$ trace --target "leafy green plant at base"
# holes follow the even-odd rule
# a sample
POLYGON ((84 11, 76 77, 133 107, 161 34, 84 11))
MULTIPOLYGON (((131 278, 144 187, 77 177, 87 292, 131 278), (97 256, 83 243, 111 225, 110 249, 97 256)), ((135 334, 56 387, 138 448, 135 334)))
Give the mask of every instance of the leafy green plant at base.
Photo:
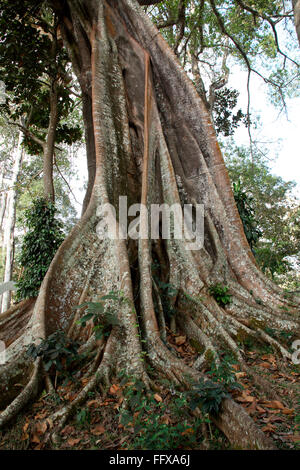
POLYGON ((190 401, 191 410, 198 407, 202 409, 203 414, 210 414, 217 415, 220 409, 221 404, 223 399, 230 396, 222 384, 207 380, 201 379, 188 394, 190 401))
POLYGON ((215 382, 223 386, 225 390, 230 391, 244 388, 238 383, 236 379, 235 372, 232 366, 237 362, 230 357, 226 356, 221 359, 221 364, 217 365, 214 359, 210 366, 210 370, 205 373, 215 382))
POLYGON ((64 238, 61 222, 55 218, 56 209, 53 203, 42 198, 38 198, 34 202, 32 207, 25 212, 25 222, 29 230, 24 237, 19 258, 19 262, 23 270, 22 276, 17 282, 17 300, 35 297, 38 295, 39 289, 42 282, 53 258, 64 238))
POLYGON ((55 371, 68 375, 67 370, 73 362, 79 358, 78 350, 80 345, 79 343, 67 337, 65 333, 61 331, 57 331, 42 341, 39 345, 31 344, 27 351, 27 355, 36 361, 37 357, 41 357, 43 361, 45 371, 48 372, 53 367, 55 371))
POLYGON ((120 412, 120 420, 125 429, 133 430, 132 438, 126 445, 126 449, 157 450, 162 450, 194 447, 203 438, 199 435, 201 432, 200 427, 203 422, 199 419, 191 416, 189 406, 185 394, 181 392, 173 392, 173 396, 171 402, 158 402, 153 394, 146 393, 144 382, 129 377, 124 374, 120 383, 123 391, 125 406, 120 412), (166 417, 169 422, 166 422, 166 417))
POLYGON ((212 295, 216 301, 220 306, 224 307, 231 302, 232 295, 228 294, 229 289, 230 288, 219 283, 216 284, 210 286, 208 290, 210 295, 212 295))
POLYGON ((110 328, 115 325, 120 325, 117 316, 119 303, 127 300, 123 296, 122 292, 119 293, 112 290, 108 295, 105 295, 101 297, 99 302, 86 302, 74 308, 79 309, 86 307, 86 313, 83 317, 79 319, 77 323, 85 328, 87 322, 91 320, 93 321, 93 330, 97 339, 101 339, 104 335, 105 336, 109 335, 110 328), (113 305, 106 307, 104 302, 108 300, 118 302, 117 306, 113 305))
POLYGON ((79 409, 76 415, 76 422, 79 427, 86 427, 86 425, 89 425, 91 421, 91 415, 89 410, 85 408, 81 408, 83 409, 79 409))

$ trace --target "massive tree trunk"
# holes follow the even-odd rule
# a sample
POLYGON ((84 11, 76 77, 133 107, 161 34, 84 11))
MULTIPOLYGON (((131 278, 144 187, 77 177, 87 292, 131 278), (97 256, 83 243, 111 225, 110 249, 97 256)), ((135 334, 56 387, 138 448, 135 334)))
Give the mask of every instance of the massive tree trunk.
MULTIPOLYGON (((267 324, 278 330, 299 331, 299 298, 285 299, 279 288, 272 284, 258 269, 244 234, 227 173, 208 110, 166 43, 135 0, 73 0, 64 3, 53 1, 53 6, 61 19, 64 38, 85 97, 85 118, 86 132, 95 144, 89 154, 91 166, 89 194, 86 200, 87 207, 80 221, 59 249, 48 271, 35 304, 25 302, 0 317, 0 338, 7 342, 7 364, 0 368, 0 408, 7 407, 0 415, 0 426, 8 422, 37 391, 40 374, 40 363, 31 364, 24 354, 27 344, 60 329, 88 343, 92 349, 97 346, 88 326, 80 328, 73 317, 73 308, 85 300, 94 301, 111 290, 123 293, 118 316, 119 324, 113 327, 95 364, 96 372, 71 404, 59 410, 52 418, 61 427, 67 418, 86 397, 91 389, 101 382, 108 383, 115 372, 122 369, 151 385, 145 364, 150 364, 155 373, 177 384, 189 386, 186 376, 198 380, 207 357, 213 355, 218 363, 218 351, 223 346, 232 351, 239 360, 243 368, 249 372, 236 340, 242 336, 265 341, 278 349, 279 354, 290 360, 290 353, 263 330, 267 324), (108 202, 118 209, 119 197, 127 195, 129 204, 142 202, 148 207, 153 203, 205 205, 205 240, 203 249, 191 251, 188 240, 108 239, 100 240, 95 232, 98 221, 97 207, 108 202), (164 282, 172 285, 177 294, 170 300, 176 308, 175 324, 188 338, 201 344, 203 351, 191 368, 170 351, 164 340, 164 325, 168 320, 162 318, 160 293, 151 271, 154 261, 159 265, 156 275, 164 282), (219 282, 231 287, 232 303, 222 309, 209 294, 209 286, 219 282), (24 389, 18 394, 13 386, 15 382, 24 384, 24 389), (20 324, 18 329, 7 326, 12 317, 16 319, 13 325, 20 324), (141 361, 141 352, 146 353, 146 361, 141 361)), ((243 448, 273 448, 271 444, 242 408, 230 399, 225 399, 216 423, 233 443, 243 448)), ((147 222, 142 213, 141 228, 147 222)), ((262 382, 253 374, 253 379, 262 382)))

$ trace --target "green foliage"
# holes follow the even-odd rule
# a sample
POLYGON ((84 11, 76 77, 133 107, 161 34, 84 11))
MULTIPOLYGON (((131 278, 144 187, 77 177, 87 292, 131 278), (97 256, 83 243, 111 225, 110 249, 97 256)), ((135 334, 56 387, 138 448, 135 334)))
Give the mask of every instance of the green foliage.
POLYGON ((22 275, 17 282, 17 299, 21 299, 34 297, 38 295, 39 288, 54 256, 64 238, 61 222, 55 218, 56 209, 53 203, 42 198, 38 198, 34 202, 31 208, 25 212, 25 221, 28 231, 24 237, 19 258, 19 262, 23 269, 22 275))
POLYGON ((85 408, 84 408, 77 410, 76 418, 76 422, 79 428, 83 428, 90 424, 91 422, 91 415, 89 410, 85 408))
POLYGON ((210 370, 205 373, 214 381, 218 383, 223 386, 225 390, 230 391, 244 388, 236 381, 235 371, 232 366, 236 362, 233 358, 229 356, 225 356, 221 361, 220 365, 217 365, 214 359, 210 366, 210 370))
POLYGON ((209 380, 200 379, 199 383, 194 384, 191 391, 187 392, 187 396, 189 401, 189 406, 193 409, 200 407, 203 413, 217 415, 219 411, 223 399, 229 396, 229 392, 243 388, 236 380, 235 372, 232 366, 237 361, 230 355, 225 355, 221 360, 221 364, 217 364, 215 360, 211 361, 210 368, 205 374, 211 379, 209 380))
POLYGON ((123 379, 121 383, 126 406, 120 411, 120 419, 125 429, 133 429, 133 433, 131 441, 125 445, 127 449, 155 450, 163 450, 194 447, 202 439, 201 434, 201 425, 202 421, 191 416, 189 404, 184 393, 175 391, 172 391, 172 400, 169 402, 157 401, 154 394, 145 393, 145 386, 143 382, 123 375, 123 379))
POLYGON ((44 365, 44 369, 48 372, 52 367, 55 371, 67 373, 67 370, 70 366, 79 356, 78 351, 79 343, 67 337, 65 333, 61 331, 57 331, 49 336, 49 337, 41 341, 40 345, 30 344, 26 354, 34 360, 38 357, 42 358, 44 365))
POLYGON ((122 294, 114 291, 111 291, 109 294, 101 297, 99 302, 86 302, 74 308, 77 309, 86 308, 86 314, 78 320, 78 324, 84 327, 88 321, 92 320, 93 324, 93 330, 97 339, 100 339, 104 336, 108 336, 110 332, 112 326, 119 325, 118 314, 118 309, 120 302, 125 301, 125 300, 122 294), (106 307, 106 301, 113 301, 113 303, 106 307))
POLYGON ((204 414, 208 414, 217 415, 220 409, 221 404, 223 399, 229 396, 222 384, 213 382, 208 380, 200 379, 198 384, 195 385, 192 391, 188 392, 190 400, 190 405, 193 410, 199 406, 204 414))
MULTIPOLYGON (((10 2, 1 0, 0 17, 0 54, 1 58, 0 71, 1 78, 4 82, 7 91, 5 104, 0 105, 0 109, 13 121, 17 122, 21 116, 25 121, 29 131, 41 140, 45 141, 49 124, 50 106, 50 91, 54 82, 57 86, 57 97, 58 119, 56 142, 70 144, 81 139, 82 133, 80 125, 70 125, 67 121, 68 116, 73 112, 77 102, 72 97, 69 88, 72 78, 68 55, 61 42, 57 37, 57 26, 55 16, 43 1, 37 0, 34 5, 29 0, 10 2)), ((41 155, 44 149, 27 134, 23 142, 28 155, 41 155)))
POLYGON ((261 230, 257 226, 257 221, 255 217, 255 212, 253 206, 253 198, 243 189, 241 185, 241 180, 233 184, 233 188, 234 196, 239 213, 242 221, 245 234, 248 242, 252 251, 254 251, 254 247, 257 243, 262 234, 261 230))
POLYGON ((231 89, 224 87, 223 89, 216 91, 215 96, 215 100, 214 104, 213 113, 214 122, 217 134, 223 134, 224 136, 228 136, 233 135, 237 127, 243 122, 247 127, 247 117, 240 109, 233 115, 233 111, 237 104, 237 99, 239 94, 237 90, 231 89))
POLYGON ((232 296, 228 293, 229 289, 230 288, 219 283, 210 286, 208 290, 211 296, 212 295, 216 301, 220 306, 224 307, 230 303, 231 302, 231 298, 232 296))
MULTIPOLYGON (((203 83, 202 88, 204 93, 208 99, 210 83, 214 85, 217 91, 227 83, 226 73, 235 64, 246 68, 250 67, 258 72, 262 76, 270 91, 271 102, 281 107, 285 98, 299 94, 299 77, 298 70, 297 59, 299 55, 298 43, 293 22, 293 15, 286 15, 287 7, 285 3, 277 0, 262 0, 253 2, 221 1, 207 2, 188 0, 169 0, 147 8, 148 14, 158 26, 171 47, 175 50, 182 64, 190 72, 194 74, 193 59, 197 61, 197 67, 203 83), (292 60, 283 57, 282 51, 288 55, 292 60), (274 29, 279 32, 275 34, 270 23, 273 23, 274 29), (248 59, 245 67, 245 55, 248 59), (280 39, 278 45, 276 39, 280 39), (231 38, 228 44, 228 37, 231 38), (243 5, 247 6, 248 10, 243 5)), ((226 107, 221 110, 229 124, 232 118, 225 114, 231 110, 226 107)), ((218 128, 221 123, 216 122, 218 128)), ((213 117, 217 118, 217 112, 213 117)))
MULTIPOLYGON (((246 194, 246 200, 249 196, 252 213, 250 209, 249 219, 245 218, 246 225, 245 230, 248 234, 249 240, 253 240, 253 246, 256 238, 255 232, 258 228, 261 233, 257 240, 253 251, 258 263, 264 272, 276 280, 275 275, 282 283, 290 271, 290 279, 289 284, 297 290, 297 276, 293 266, 300 263, 300 210, 299 203, 291 193, 296 183, 286 182, 281 178, 272 174, 270 169, 261 153, 253 149, 252 156, 245 147, 237 147, 230 144, 225 147, 226 164, 233 184, 240 185, 242 193, 246 194)), ((243 211, 242 200, 239 208, 241 214, 243 211)))

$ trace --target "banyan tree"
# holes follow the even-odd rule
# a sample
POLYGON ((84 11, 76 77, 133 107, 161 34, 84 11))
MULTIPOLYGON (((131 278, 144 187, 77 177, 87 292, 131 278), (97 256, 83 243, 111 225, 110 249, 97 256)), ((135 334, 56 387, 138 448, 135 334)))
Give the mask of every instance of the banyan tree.
MULTIPOLYGON (((156 28, 136 0, 49 0, 49 4, 57 16, 62 37, 81 88, 88 168, 88 185, 81 219, 58 250, 44 279, 37 298, 22 301, 0 316, 0 338, 7 346, 6 363, 0 367, 0 426, 4 426, 37 394, 43 375, 41 359, 32 363, 26 353, 29 344, 38 342, 58 330, 63 330, 71 337, 81 340, 85 348, 95 352, 86 384, 70 404, 62 407, 52 416, 56 431, 63 426, 76 407, 85 401, 89 391, 101 384, 107 385, 120 369, 143 381, 146 389, 151 387, 155 376, 162 376, 176 385, 188 388, 190 379, 197 380, 203 376, 203 366, 210 356, 218 363, 219 351, 223 346, 232 352, 260 390, 272 394, 272 386, 247 366, 239 339, 245 337, 271 345, 285 361, 291 361, 291 354, 278 340, 265 331, 267 326, 279 331, 298 332, 300 296, 286 296, 258 268, 245 236, 222 155, 208 110, 174 54, 156 28), (116 224, 118 228, 119 196, 127 196, 128 204, 141 203, 148 207, 152 204, 204 205, 204 243, 200 250, 190 250, 189 240, 170 238, 112 239, 98 236, 99 206, 108 203, 116 207, 116 224), (85 308, 73 310, 86 301, 93 302, 111 291, 122 292, 123 300, 119 303, 117 324, 112 325, 109 335, 99 342, 88 325, 77 323, 85 308), (171 303, 175 310, 173 325, 190 340, 199 345, 199 355, 193 366, 188 366, 167 347, 165 329, 168 322, 164 315, 157 279, 173 286, 171 303), (219 283, 229 287, 231 302, 221 307, 210 293, 209 287, 219 283), (158 266, 153 276, 153 263, 158 266)), ((227 397, 215 422, 232 443, 243 448, 272 448, 272 443, 239 404, 227 397)), ((147 223, 145 214, 141 219, 141 227, 147 223)))

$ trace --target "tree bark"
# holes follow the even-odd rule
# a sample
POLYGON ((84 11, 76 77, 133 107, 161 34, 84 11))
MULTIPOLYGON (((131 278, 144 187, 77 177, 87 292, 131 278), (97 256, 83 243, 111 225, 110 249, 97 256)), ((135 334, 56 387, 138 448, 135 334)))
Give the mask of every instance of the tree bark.
POLYGON ((7 193, 5 190, 3 183, 5 172, 4 165, 1 170, 0 181, 0 188, 1 192, 0 199, 0 244, 2 248, 3 241, 4 229, 3 225, 5 214, 7 202, 7 193))
POLYGON ((296 31, 298 37, 299 45, 300 47, 300 0, 293 0, 293 1, 294 19, 296 31))
POLYGON ((58 120, 58 102, 57 83, 55 78, 51 83, 50 92, 50 108, 49 123, 46 142, 44 146, 43 165, 44 196, 46 200, 47 199, 54 202, 55 198, 54 186, 53 181, 53 165, 55 144, 56 132, 58 120))
MULTIPOLYGON (((22 133, 20 130, 18 137, 18 141, 14 155, 14 163, 11 183, 11 188, 8 193, 8 215, 5 229, 6 239, 5 247, 6 251, 5 260, 4 282, 8 282, 12 280, 14 253, 14 234, 16 214, 16 208, 17 192, 16 183, 17 183, 21 167, 23 151, 21 146, 22 140, 22 133)), ((1 312, 4 312, 9 309, 11 300, 11 291, 6 291, 2 297, 2 307, 1 312)))

